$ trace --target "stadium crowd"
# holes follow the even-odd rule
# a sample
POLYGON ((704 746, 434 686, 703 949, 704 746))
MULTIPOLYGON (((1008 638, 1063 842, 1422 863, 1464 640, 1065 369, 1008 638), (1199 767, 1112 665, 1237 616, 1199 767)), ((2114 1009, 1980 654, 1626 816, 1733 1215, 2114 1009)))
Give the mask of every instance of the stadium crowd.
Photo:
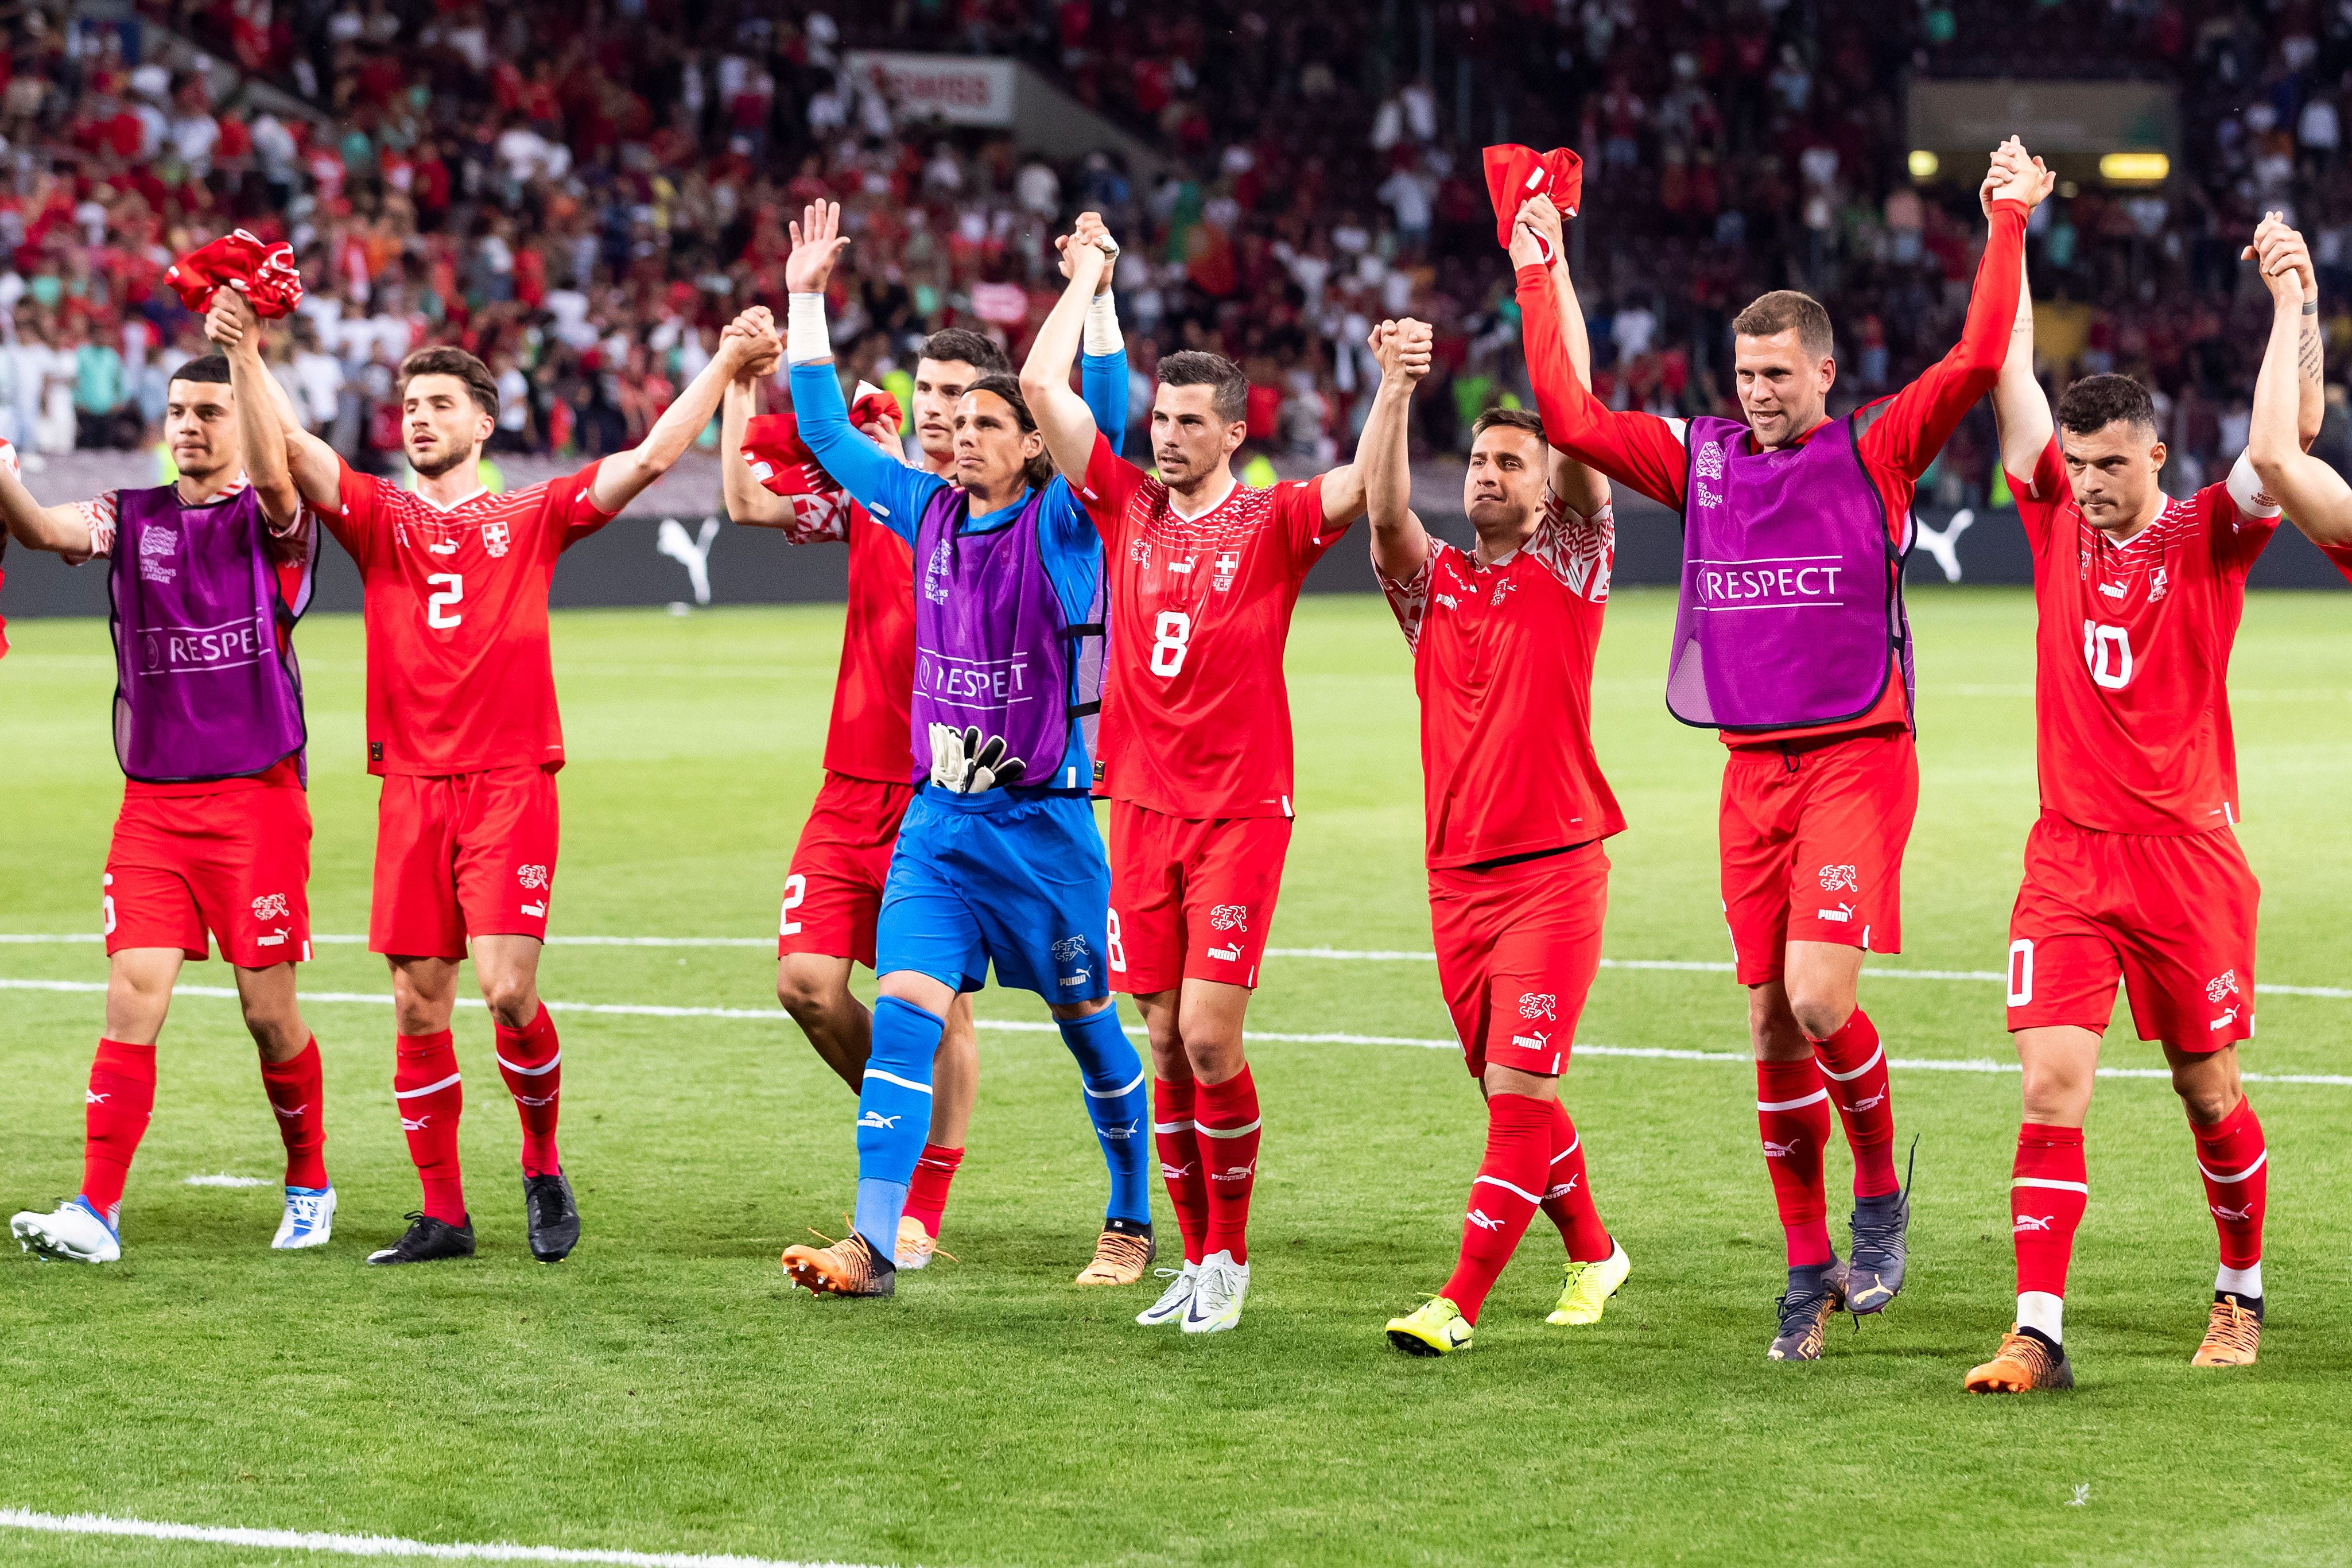
MULTIPOLYGON (((2352 184, 2338 113, 2352 40, 2342 9, 2124 0, 2105 5, 1926 1, 1897 15, 1852 0, 1538 0, 1450 3, 1214 0, 1163 16, 1124 0, 904 0, 866 11, 628 0, 583 6, 349 0, 170 0, 113 23, 34 5, 18 13, 0 112, 14 176, 1 200, 0 429, 30 454, 151 440, 169 366, 198 348, 197 322, 158 281, 169 258, 236 224, 296 244, 310 294, 277 370, 316 428, 356 461, 388 467, 398 452, 388 393, 401 354, 429 341, 465 344, 499 374, 504 449, 607 452, 638 440, 744 302, 780 300, 785 206, 824 194, 843 198, 856 241, 834 285, 846 363, 867 373, 940 325, 980 325, 1021 354, 1057 287, 1048 237, 1071 212, 1098 209, 1130 242, 1118 281, 1140 377, 1170 349, 1217 347, 1249 372, 1254 444, 1326 460, 1350 441, 1370 401, 1370 323, 1411 311, 1436 326, 1436 365, 1416 406, 1422 445, 1457 450, 1480 408, 1525 395, 1517 316, 1479 176, 1480 144, 1574 145, 1588 159, 1587 211, 1605 236, 1581 275, 1602 396, 1613 405, 1696 414, 1728 406, 1728 312, 1763 288, 1805 287, 1850 328, 1842 392, 1862 397, 1897 386, 1957 335, 1978 218, 1969 190, 1912 184, 1898 97, 1906 71, 1963 76, 2021 58, 2171 79, 2183 86, 2183 164, 2161 188, 2066 193, 2036 211, 2029 254, 2051 376, 2134 370, 2158 387, 2183 489, 2243 447, 2263 300, 2234 251, 2262 209, 2279 208, 2315 237, 2332 350, 2352 349, 2352 184), (1024 156, 1005 137, 913 123, 844 63, 855 44, 908 45, 1024 56, 1162 153, 1156 174, 1101 153, 1072 163, 1024 156), (239 71, 280 93, 223 92, 239 71)), ((1945 502, 1982 497, 1994 470, 1989 416, 1979 410, 1926 489, 1945 502)), ((2319 451, 2352 465, 2352 420, 2337 390, 2319 451)))

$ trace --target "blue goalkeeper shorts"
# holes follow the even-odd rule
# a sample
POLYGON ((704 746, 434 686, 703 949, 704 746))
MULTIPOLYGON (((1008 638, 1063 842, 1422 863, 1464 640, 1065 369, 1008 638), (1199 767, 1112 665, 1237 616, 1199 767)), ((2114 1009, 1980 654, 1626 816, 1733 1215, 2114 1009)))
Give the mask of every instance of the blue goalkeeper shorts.
POLYGON ((876 973, 917 971, 962 993, 982 990, 992 961, 1000 985, 1034 992, 1053 1005, 1091 1001, 1109 994, 1105 957, 1110 878, 1105 849, 1088 798, 1078 795, 1014 795, 1001 788, 968 797, 926 784, 908 805, 895 847, 877 921, 876 973))

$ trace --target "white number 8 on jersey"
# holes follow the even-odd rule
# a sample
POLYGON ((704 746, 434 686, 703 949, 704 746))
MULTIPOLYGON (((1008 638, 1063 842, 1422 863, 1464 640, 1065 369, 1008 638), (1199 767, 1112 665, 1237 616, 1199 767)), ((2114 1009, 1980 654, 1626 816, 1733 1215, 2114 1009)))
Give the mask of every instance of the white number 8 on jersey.
POLYGON ((1171 678, 1181 669, 1187 651, 1192 625, 1189 616, 1182 612, 1169 610, 1160 612, 1157 616, 1150 667, 1154 674, 1171 678))

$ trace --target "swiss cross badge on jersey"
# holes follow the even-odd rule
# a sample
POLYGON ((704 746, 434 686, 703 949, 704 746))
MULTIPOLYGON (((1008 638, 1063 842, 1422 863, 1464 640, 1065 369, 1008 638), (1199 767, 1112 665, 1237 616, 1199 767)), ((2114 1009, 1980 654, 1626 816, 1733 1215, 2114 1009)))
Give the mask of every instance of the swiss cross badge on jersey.
POLYGON ((484 522, 481 526, 483 543, 488 554, 493 558, 501 558, 509 551, 510 536, 508 525, 504 521, 494 520, 484 522))
POLYGON ((1215 556, 1213 586, 1216 591, 1229 591, 1238 573, 1241 557, 1239 550, 1219 551, 1215 556))

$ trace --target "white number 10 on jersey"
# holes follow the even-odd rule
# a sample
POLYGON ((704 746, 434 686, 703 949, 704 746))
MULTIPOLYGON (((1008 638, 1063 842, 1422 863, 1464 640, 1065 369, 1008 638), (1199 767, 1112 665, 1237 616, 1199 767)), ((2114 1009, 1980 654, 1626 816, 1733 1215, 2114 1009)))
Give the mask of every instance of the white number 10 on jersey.
POLYGON ((1171 678, 1181 671, 1188 650, 1188 641, 1192 626, 1190 616, 1181 611, 1161 611, 1157 616, 1150 667, 1153 674, 1171 678))
POLYGON ((2133 674, 2133 658, 2126 627, 2105 626, 2087 620, 2084 624, 2084 655, 2091 676, 2096 685, 2108 689, 2121 689, 2128 684, 2133 674))

